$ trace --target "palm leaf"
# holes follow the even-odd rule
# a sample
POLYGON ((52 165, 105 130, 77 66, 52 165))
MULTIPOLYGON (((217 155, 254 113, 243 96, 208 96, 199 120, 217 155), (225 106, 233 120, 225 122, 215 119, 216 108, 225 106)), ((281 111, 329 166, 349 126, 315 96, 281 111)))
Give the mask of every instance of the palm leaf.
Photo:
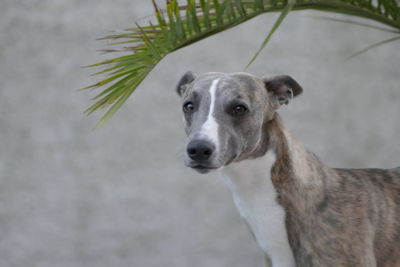
POLYGON ((247 69, 255 60, 267 44, 276 30, 277 30, 283 21, 284 19, 293 7, 296 1, 297 0, 288 0, 288 3, 284 9, 282 10, 281 15, 280 15, 268 34, 258 51, 256 52, 250 61, 247 65, 245 69, 247 69))
POLYGON ((384 27, 381 27, 365 23, 361 22, 343 19, 339 19, 330 17, 318 16, 311 16, 314 18, 328 21, 339 22, 350 24, 352 24, 369 28, 387 32, 392 33, 399 33, 399 30, 392 29, 384 27))
MULTIPOLYGON (((97 125, 102 126, 123 104, 158 63, 167 55, 172 52, 215 34, 226 30, 264 13, 271 12, 282 12, 278 18, 260 48, 251 60, 249 65, 255 60, 259 53, 263 49, 288 13, 292 10, 303 10, 310 9, 343 14, 370 19, 384 24, 389 27, 391 31, 400 34, 400 13, 399 2, 395 0, 290 0, 188 0, 183 4, 179 4, 177 0, 166 0, 166 9, 162 9, 153 1, 155 12, 154 17, 145 26, 136 24, 134 28, 128 29, 122 33, 112 34, 101 39, 111 39, 116 46, 125 45, 116 49, 109 49, 105 52, 116 51, 123 51, 128 53, 127 55, 103 61, 88 67, 95 67, 104 66, 103 70, 97 72, 96 74, 108 74, 103 80, 84 89, 95 89, 100 87, 107 86, 103 91, 97 94, 94 98, 96 102, 85 111, 87 115, 99 109, 109 108, 97 125)), ((369 47, 361 51, 366 51, 369 47)))
POLYGON ((357 56, 364 53, 369 50, 380 46, 385 44, 399 40, 400 40, 400 36, 395 36, 397 37, 392 37, 392 38, 381 41, 368 46, 357 52, 348 57, 347 60, 357 56))

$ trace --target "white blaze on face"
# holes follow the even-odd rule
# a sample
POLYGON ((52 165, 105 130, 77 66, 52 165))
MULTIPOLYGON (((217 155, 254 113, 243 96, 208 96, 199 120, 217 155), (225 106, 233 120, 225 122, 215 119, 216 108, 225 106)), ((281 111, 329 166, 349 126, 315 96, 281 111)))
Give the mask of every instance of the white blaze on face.
POLYGON ((200 136, 204 137, 208 139, 214 143, 217 152, 219 144, 218 139, 218 125, 213 114, 214 113, 216 96, 216 92, 218 83, 220 79, 217 79, 212 82, 210 89, 209 87, 210 101, 210 106, 208 115, 206 120, 202 126, 200 132, 200 136))

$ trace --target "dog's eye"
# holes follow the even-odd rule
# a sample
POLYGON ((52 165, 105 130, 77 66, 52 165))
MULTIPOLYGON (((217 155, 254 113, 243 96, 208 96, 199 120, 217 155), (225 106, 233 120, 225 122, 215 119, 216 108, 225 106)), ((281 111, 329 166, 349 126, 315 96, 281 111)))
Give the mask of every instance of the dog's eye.
POLYGON ((186 103, 185 103, 183 107, 183 111, 186 113, 190 113, 194 111, 194 107, 195 108, 193 103, 192 102, 188 102, 186 103))
POLYGON ((231 111, 232 115, 237 116, 241 116, 245 115, 248 111, 248 108, 243 105, 236 105, 236 107, 235 105, 231 111))

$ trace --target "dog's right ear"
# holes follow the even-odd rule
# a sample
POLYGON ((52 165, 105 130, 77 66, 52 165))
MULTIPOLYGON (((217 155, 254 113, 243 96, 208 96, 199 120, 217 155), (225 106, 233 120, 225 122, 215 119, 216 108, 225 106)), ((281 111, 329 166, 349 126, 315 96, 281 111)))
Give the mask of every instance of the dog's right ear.
POLYGON ((195 78, 194 74, 190 71, 189 71, 185 73, 180 80, 176 88, 176 90, 179 96, 182 96, 190 84, 195 80, 195 78))

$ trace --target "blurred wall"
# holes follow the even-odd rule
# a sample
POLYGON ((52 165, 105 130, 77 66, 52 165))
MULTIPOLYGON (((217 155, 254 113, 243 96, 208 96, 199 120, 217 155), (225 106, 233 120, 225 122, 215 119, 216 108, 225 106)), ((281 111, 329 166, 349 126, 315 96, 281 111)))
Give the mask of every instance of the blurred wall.
MULTIPOLYGON (((108 47, 107 42, 94 40, 114 30, 133 26, 135 20, 153 12, 151 2, 147 0, 56 0, 1 0, 0 8, 0 266, 9 267, 88 267, 134 266, 215 267, 263 266, 262 254, 236 211, 229 192, 216 174, 201 176, 183 166, 184 134, 181 125, 180 102, 174 91, 176 82, 187 69, 198 73, 213 71, 233 72, 241 71, 258 47, 276 18, 277 14, 262 15, 240 26, 169 55, 152 72, 125 105, 107 125, 99 130, 92 130, 101 113, 86 117, 82 113, 96 92, 78 92, 77 89, 98 81, 100 77, 89 77, 93 71, 79 67, 108 58, 95 50, 108 47)), ((400 63, 399 42, 387 44, 347 61, 346 57, 368 45, 392 37, 389 33, 354 25, 318 20, 311 16, 327 14, 312 12, 297 12, 290 15, 249 71, 257 75, 272 73, 293 75, 303 86, 306 92, 281 111, 287 128, 328 164, 343 167, 392 167, 400 165, 399 123, 400 105, 399 71, 400 63)))

